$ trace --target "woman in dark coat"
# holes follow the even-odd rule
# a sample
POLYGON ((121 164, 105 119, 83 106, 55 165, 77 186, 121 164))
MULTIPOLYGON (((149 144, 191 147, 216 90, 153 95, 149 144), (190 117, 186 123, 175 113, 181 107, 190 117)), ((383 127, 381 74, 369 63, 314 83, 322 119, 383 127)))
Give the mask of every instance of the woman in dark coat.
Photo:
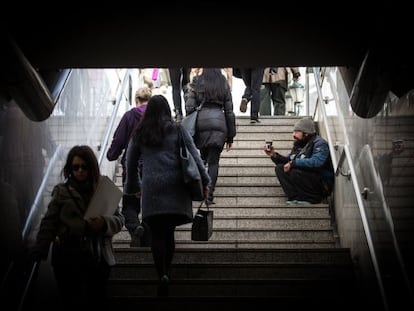
POLYGON ((102 310, 106 303, 106 286, 110 273, 111 267, 115 265, 115 260, 112 243, 112 237, 121 230, 124 224, 124 218, 118 207, 114 207, 115 211, 113 215, 105 215, 85 220, 84 216, 97 185, 100 175, 98 162, 93 150, 88 145, 75 146, 69 151, 63 171, 66 181, 55 186, 52 195, 52 199, 49 204, 47 212, 41 221, 40 228, 32 252, 33 260, 46 260, 50 245, 53 241, 52 254, 52 263, 55 277, 65 310, 72 310, 87 308, 97 308, 102 310))
POLYGON ((236 132, 235 115, 233 111, 233 106, 232 97, 229 85, 226 79, 219 68, 203 68, 202 74, 195 77, 189 89, 188 97, 186 101, 186 115, 191 114, 203 103, 202 107, 198 114, 197 121, 196 132, 194 137, 195 143, 201 154, 202 158, 207 165, 211 181, 207 202, 209 204, 213 203, 215 187, 218 176, 219 164, 220 156, 225 144, 228 152, 231 148, 236 132))
MULTIPOLYGON (((168 101, 163 95, 155 95, 149 100, 145 114, 138 125, 128 145, 126 163, 126 183, 124 189, 125 194, 141 196, 142 208, 142 219, 149 225, 152 236, 151 248, 156 269, 160 278, 159 295, 167 295, 170 268, 175 248, 175 241, 174 234, 176 226, 192 222, 193 216, 192 202, 189 191, 184 183, 179 153, 178 124, 173 121, 168 101), (138 164, 140 157, 142 161, 142 169, 138 164)), ((189 150, 195 159, 200 170, 205 194, 207 196, 210 178, 191 137, 187 131, 183 129, 183 138, 189 143, 189 150)))

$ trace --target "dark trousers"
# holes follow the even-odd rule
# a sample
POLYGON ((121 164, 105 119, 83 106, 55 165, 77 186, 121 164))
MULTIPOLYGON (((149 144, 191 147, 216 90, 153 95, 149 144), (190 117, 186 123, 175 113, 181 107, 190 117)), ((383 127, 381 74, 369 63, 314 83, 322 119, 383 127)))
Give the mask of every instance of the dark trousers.
POLYGON ((199 151, 202 159, 206 165, 207 163, 208 173, 211 179, 210 194, 210 196, 212 196, 214 192, 216 183, 218 178, 219 164, 220 157, 222 150, 222 148, 214 147, 210 147, 206 148, 203 148, 199 151))
POLYGON ((56 264, 54 267, 54 272, 59 292, 61 296, 64 310, 84 310, 84 308, 102 310, 107 310, 106 307, 108 301, 107 290, 107 283, 110 273, 110 266, 102 259, 100 263, 94 264, 90 264, 83 262, 68 262, 61 264, 56 264))
POLYGON ((260 107, 260 90, 262 83, 263 78, 264 68, 257 68, 247 69, 243 68, 241 71, 242 79, 245 85, 245 89, 244 93, 242 97, 248 99, 246 100, 251 101, 251 110, 250 115, 251 119, 257 119, 260 107))
POLYGON ((174 234, 176 226, 172 224, 168 216, 160 215, 158 216, 153 216, 149 222, 149 224, 151 231, 151 236, 152 240, 151 249, 156 270, 160 279, 164 275, 169 275, 172 261, 175 250, 175 238, 174 234))
POLYGON ((139 218, 139 216, 141 208, 141 204, 140 199, 133 195, 123 195, 122 200, 122 214, 124 215, 125 221, 125 226, 129 233, 132 235, 136 228, 140 223, 139 218))
POLYGON ((323 198, 323 186, 321 178, 318 174, 294 168, 289 171, 285 173, 283 169, 283 164, 278 164, 275 169, 278 178, 283 189, 289 200, 294 200, 307 201, 311 203, 320 203, 323 198))
POLYGON ((267 115, 271 115, 271 105, 273 102, 273 115, 285 115, 286 106, 285 99, 286 88, 282 84, 276 83, 263 83, 261 88, 260 95, 261 100, 260 103, 260 115, 262 116, 267 115))
POLYGON ((169 73, 171 82, 172 90, 172 96, 176 115, 182 115, 182 91, 185 92, 187 88, 189 82, 190 72, 191 68, 169 68, 169 73))

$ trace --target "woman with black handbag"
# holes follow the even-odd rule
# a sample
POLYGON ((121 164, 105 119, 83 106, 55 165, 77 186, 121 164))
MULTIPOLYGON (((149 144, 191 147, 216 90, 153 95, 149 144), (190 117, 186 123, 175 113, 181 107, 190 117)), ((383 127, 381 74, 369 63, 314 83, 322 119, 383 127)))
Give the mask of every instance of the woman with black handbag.
POLYGON ((235 115, 233 109, 232 95, 229 85, 220 68, 203 68, 201 75, 194 77, 193 81, 190 85, 187 99, 185 104, 186 108, 186 114, 188 115, 195 111, 202 103, 203 107, 199 110, 197 119, 196 130, 194 137, 195 144, 200 151, 202 159, 206 163, 211 180, 211 184, 207 200, 207 204, 214 204, 214 193, 218 175, 220 155, 226 144, 226 150, 230 151, 236 131, 235 115))
MULTIPOLYGON (((160 282, 157 295, 164 296, 168 295, 168 286, 170 275, 170 268, 175 249, 175 241, 174 234, 176 226, 192 222, 193 216, 192 201, 189 190, 184 182, 179 151, 179 125, 173 121, 169 104, 166 98, 161 95, 155 95, 149 100, 145 114, 138 125, 128 145, 126 163, 126 182, 124 188, 125 194, 134 194, 141 198, 142 206, 142 219, 149 225, 152 236, 151 250, 160 282), (142 169, 139 165, 139 159, 142 159, 142 169)), ((184 128, 181 135, 185 141, 189 151, 195 159, 200 172, 205 195, 207 195, 210 178, 206 171, 202 160, 189 133, 184 128)))

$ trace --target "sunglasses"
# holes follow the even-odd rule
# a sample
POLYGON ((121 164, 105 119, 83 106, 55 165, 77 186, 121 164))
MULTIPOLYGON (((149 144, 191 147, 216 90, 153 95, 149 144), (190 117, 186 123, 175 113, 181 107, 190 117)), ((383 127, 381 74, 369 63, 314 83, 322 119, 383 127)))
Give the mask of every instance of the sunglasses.
POLYGON ((81 170, 86 171, 88 168, 86 164, 74 164, 76 165, 72 165, 72 171, 79 171, 79 169, 83 169, 81 170))

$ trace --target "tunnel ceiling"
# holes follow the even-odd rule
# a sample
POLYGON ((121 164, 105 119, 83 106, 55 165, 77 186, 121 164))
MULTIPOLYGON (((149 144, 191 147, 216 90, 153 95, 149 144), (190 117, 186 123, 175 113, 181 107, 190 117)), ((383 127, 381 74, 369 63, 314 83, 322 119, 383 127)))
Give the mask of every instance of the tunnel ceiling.
POLYGON ((367 50, 374 49, 381 55, 378 59, 403 67, 412 60, 407 51, 396 51, 395 46, 403 46, 407 23, 400 13, 404 11, 404 7, 384 5, 378 2, 375 8, 360 8, 358 2, 352 1, 327 5, 312 3, 304 5, 297 2, 270 6, 269 2, 255 1, 256 8, 244 8, 241 4, 228 8, 222 7, 230 5, 222 1, 200 1, 196 2, 172 1, 167 4, 156 3, 144 4, 136 3, 134 8, 116 7, 113 2, 111 7, 81 8, 74 3, 69 3, 62 7, 45 9, 34 7, 22 14, 18 9, 10 10, 2 22, 2 27, 17 43, 33 66, 41 71, 59 68, 120 68, 189 66, 242 67, 278 65, 293 66, 359 66, 367 50))

